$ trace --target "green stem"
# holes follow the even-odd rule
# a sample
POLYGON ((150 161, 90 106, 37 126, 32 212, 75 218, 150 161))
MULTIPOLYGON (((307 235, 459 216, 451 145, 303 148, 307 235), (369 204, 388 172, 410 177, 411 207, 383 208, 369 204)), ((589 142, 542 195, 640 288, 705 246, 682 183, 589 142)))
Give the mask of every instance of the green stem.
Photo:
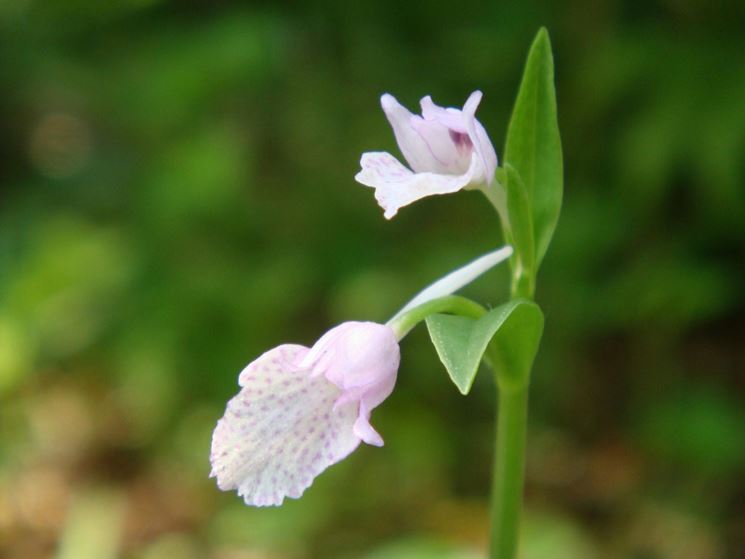
POLYGON ((521 512, 523 495, 529 385, 527 381, 522 387, 508 389, 504 387, 498 389, 498 407, 491 510, 491 546, 490 555, 491 559, 514 559, 516 555, 519 535, 519 521, 521 512))
MULTIPOLYGON (((498 395, 498 404, 496 422, 496 436, 491 507, 491 532, 490 559, 515 559, 518 547, 520 519, 523 499, 529 384, 530 371, 500 370, 499 377, 495 375, 498 395), (520 379, 517 383, 507 382, 507 379, 520 379)), ((517 250, 510 260, 512 270, 511 293, 512 299, 521 298, 532 300, 535 288, 535 271, 524 268, 523 256, 517 250)), ((500 216, 506 242, 515 246, 509 218, 510 210, 504 188, 495 181, 491 188, 487 187, 483 191, 500 216)), ((498 367, 509 365, 494 355, 491 362, 498 367)))
POLYGON ((387 325, 393 329, 399 341, 415 326, 430 315, 436 313, 445 313, 458 315, 476 319, 481 317, 486 313, 486 309, 482 306, 467 298, 454 295, 450 295, 431 300, 408 311, 390 320, 387 325))
POLYGON ((531 275, 523 273, 515 274, 513 271, 513 276, 511 284, 511 293, 512 299, 521 298, 533 300, 534 292, 535 288, 533 279, 531 275))

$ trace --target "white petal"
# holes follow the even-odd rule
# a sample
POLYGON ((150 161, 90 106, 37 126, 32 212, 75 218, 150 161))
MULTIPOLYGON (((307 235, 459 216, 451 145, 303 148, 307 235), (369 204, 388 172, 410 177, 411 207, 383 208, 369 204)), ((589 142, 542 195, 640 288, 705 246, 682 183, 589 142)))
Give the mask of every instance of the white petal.
POLYGON ((341 391, 322 376, 312 376, 297 364, 309 350, 305 346, 285 345, 266 352, 240 374, 241 392, 228 403, 226 412, 213 433, 211 460, 213 468, 211 475, 217 478, 218 485, 222 490, 237 489, 247 504, 257 506, 280 505, 285 497, 298 498, 320 472, 345 457, 358 446, 360 439, 353 433, 359 407, 357 402, 333 407, 341 391))
POLYGON ((414 173, 405 167, 388 152, 367 152, 362 155, 361 162, 362 170, 354 177, 361 184, 375 188, 375 197, 381 207, 385 210, 384 214, 385 218, 390 219, 397 214, 398 209, 422 198, 433 195, 452 193, 458 191, 474 182, 474 178, 479 178, 483 176, 480 159, 474 155, 467 172, 461 175, 446 175, 427 172, 423 173, 414 173))
POLYGON ((485 254, 462 267, 453 271, 424 289, 403 307, 390 321, 395 319, 404 313, 431 300, 451 294, 462 288, 493 267, 511 256, 513 251, 512 247, 506 246, 495 251, 485 254))
POLYGON ((331 329, 325 333, 314 344, 299 362, 299 366, 303 368, 310 369, 314 375, 322 374, 335 359, 335 345, 338 340, 343 337, 354 324, 353 322, 345 322, 338 326, 331 329))
POLYGON ((254 382, 258 378, 262 378, 268 384, 272 382, 272 372, 280 368, 285 368, 292 367, 301 360, 307 351, 307 347, 297 344, 284 344, 267 351, 259 357, 247 365, 240 373, 238 379, 239 386, 243 387, 254 382))
POLYGON ((496 152, 490 140, 486 131, 479 121, 475 119, 475 114, 483 94, 479 91, 474 91, 469 97, 463 107, 463 119, 465 123, 467 132, 476 152, 480 158, 485 175, 485 181, 489 185, 493 181, 498 163, 496 152))
POLYGON ((420 104, 422 112, 422 116, 427 120, 436 121, 453 130, 460 133, 466 133, 467 131, 461 110, 453 108, 447 108, 437 105, 432 101, 431 96, 425 96, 420 100, 420 104))
POLYGON ((470 94, 463 107, 462 112, 464 115, 468 115, 472 116, 474 115, 483 96, 482 91, 476 90, 470 94))
MULTIPOLYGON (((469 166, 473 149, 470 142, 456 143, 452 130, 437 120, 426 120, 415 115, 412 119, 412 127, 420 134, 436 161, 436 165, 427 169, 427 171, 442 174, 460 175, 466 172, 469 166)), ((463 133, 464 138, 468 137, 463 133)))
POLYGON ((482 92, 478 91, 472 92, 461 110, 441 107, 435 104, 429 96, 424 97, 420 102, 423 117, 430 121, 436 121, 456 131, 468 134, 474 149, 480 158, 485 176, 484 180, 488 183, 492 183, 497 166, 497 155, 485 129, 475 117, 475 113, 482 98, 482 92))
POLYGON ((363 440, 367 444, 380 447, 384 445, 384 441, 378 432, 374 429, 370 423, 370 411, 364 398, 360 403, 360 409, 358 417, 353 427, 355 434, 363 440))
POLYGON ((398 145, 404 157, 415 172, 431 171, 439 169, 441 165, 423 137, 412 125, 412 121, 415 117, 410 111, 403 106, 391 95, 386 93, 381 98, 381 105, 392 128, 398 145))

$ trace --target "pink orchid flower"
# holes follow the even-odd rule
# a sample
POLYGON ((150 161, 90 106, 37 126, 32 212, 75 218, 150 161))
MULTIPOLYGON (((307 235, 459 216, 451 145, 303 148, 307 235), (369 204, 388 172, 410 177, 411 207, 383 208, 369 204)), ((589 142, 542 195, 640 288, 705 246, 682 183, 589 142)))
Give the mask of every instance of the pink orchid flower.
POLYGON ((390 394, 395 384, 400 356, 396 336, 389 326, 368 322, 347 322, 330 330, 310 349, 301 345, 285 344, 268 351, 246 367, 239 375, 240 393, 229 401, 226 412, 214 431, 212 443, 212 474, 222 490, 237 489, 247 504, 258 506, 281 505, 285 496, 299 498, 317 475, 355 450, 361 441, 378 446, 384 441, 369 423, 370 412, 390 394))
POLYGON ((497 166, 497 155, 485 130, 474 116, 482 95, 481 91, 475 91, 468 98, 462 110, 437 106, 428 95, 420 100, 422 116, 414 115, 404 107, 391 94, 384 94, 381 98, 381 105, 393 129, 399 148, 411 168, 407 168, 388 152, 368 152, 363 154, 361 160, 362 170, 354 177, 360 184, 375 188, 375 196, 387 219, 392 219, 400 208, 424 197, 455 192, 464 188, 481 188, 492 183, 497 166))
MULTIPOLYGON (((331 465, 345 458, 363 442, 380 447, 384 441, 370 423, 370 413, 390 395, 395 385, 400 358, 399 341, 408 331, 396 331, 392 326, 369 322, 346 322, 326 332, 311 348, 286 343, 268 351, 247 366, 239 375, 240 392, 228 402, 226 411, 214 430, 211 451, 212 476, 221 490, 237 490, 247 505, 260 506, 281 505, 285 497, 297 498, 311 485, 314 478, 331 465)), ((512 247, 505 247, 479 258, 430 285, 394 316, 394 320, 414 307, 454 292, 511 255, 512 247)))

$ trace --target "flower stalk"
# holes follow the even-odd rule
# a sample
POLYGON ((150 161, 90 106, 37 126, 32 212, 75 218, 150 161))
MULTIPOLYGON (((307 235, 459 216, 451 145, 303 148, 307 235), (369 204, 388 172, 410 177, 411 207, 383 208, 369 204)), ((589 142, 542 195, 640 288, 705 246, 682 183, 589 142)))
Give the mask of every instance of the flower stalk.
MULTIPOLYGON (((491 559, 513 559, 517 556, 524 487, 525 458, 527 439, 528 400, 530 380, 530 370, 515 370, 515 365, 498 360, 498 356, 492 354, 491 359, 495 369, 495 383, 497 388, 496 433, 492 475, 490 554, 491 559)), ((513 281, 513 300, 515 291, 519 290, 513 281)))
POLYGON ((394 330, 398 339, 402 339, 409 331, 432 314, 443 313, 456 315, 474 319, 478 319, 486 313, 486 309, 477 303, 467 298, 455 295, 451 295, 438 298, 427 302, 397 315, 386 324, 394 330))
POLYGON ((491 543, 490 558, 495 559, 512 559, 516 556, 519 534, 519 528, 523 497, 529 384, 526 380, 523 386, 509 388, 499 387, 493 479, 491 505, 491 543))
MULTIPOLYGON (((528 399, 530 380, 530 370, 513 370, 514 364, 498 361, 493 351, 489 351, 495 370, 495 383, 497 388, 496 435, 492 474, 490 554, 491 559, 514 559, 517 555, 524 486, 525 455, 527 440, 528 399)), ((535 281, 531 274, 522 269, 520 255, 515 253, 511 261, 512 272, 511 293, 512 300, 522 298, 532 301, 535 281)))
MULTIPOLYGON (((495 383, 497 387, 496 433, 492 476, 490 554, 491 559, 514 559, 517 555, 524 488, 525 457, 527 441, 528 400, 530 380, 530 370, 516 370, 516 364, 498 360, 494 351, 490 351, 495 370, 495 383)), ((525 208, 516 204, 514 199, 519 196, 508 182, 511 177, 515 181, 514 170, 510 169, 502 175, 508 189, 497 183, 493 189, 484 189, 487 198, 500 216, 505 240, 523 248, 527 243, 514 243, 521 220, 530 219, 525 214, 525 208), (502 196, 489 195, 489 192, 502 194, 502 196)), ((527 239, 529 250, 525 253, 517 249, 510 258, 511 276, 511 299, 526 299, 532 301, 535 289, 535 277, 532 248, 532 235, 527 239)))

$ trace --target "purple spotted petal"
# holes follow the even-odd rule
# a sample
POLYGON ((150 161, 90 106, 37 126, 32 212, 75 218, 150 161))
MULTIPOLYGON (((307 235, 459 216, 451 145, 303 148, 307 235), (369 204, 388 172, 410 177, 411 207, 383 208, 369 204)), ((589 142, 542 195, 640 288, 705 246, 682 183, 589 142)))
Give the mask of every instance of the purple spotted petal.
POLYGON ((392 329, 388 326, 370 322, 347 322, 327 332, 311 349, 297 345, 282 345, 267 352, 246 367, 239 376, 240 392, 229 403, 213 434, 211 456, 212 474, 222 490, 237 489, 247 504, 257 506, 281 505, 285 497, 298 498, 317 475, 352 452, 361 441, 380 446, 384 441, 369 423, 370 414, 393 390, 400 358, 398 342, 392 329))
POLYGON ((360 439, 353 430, 359 413, 358 401, 341 406, 333 406, 343 391, 322 377, 314 377, 296 364, 308 352, 308 348, 296 345, 282 345, 264 354, 248 366, 240 375, 241 391, 229 403, 213 434, 211 458, 213 476, 222 490, 236 489, 247 504, 257 506, 281 505, 285 497, 298 498, 312 483, 313 479, 331 465, 343 459, 359 445, 360 439))

